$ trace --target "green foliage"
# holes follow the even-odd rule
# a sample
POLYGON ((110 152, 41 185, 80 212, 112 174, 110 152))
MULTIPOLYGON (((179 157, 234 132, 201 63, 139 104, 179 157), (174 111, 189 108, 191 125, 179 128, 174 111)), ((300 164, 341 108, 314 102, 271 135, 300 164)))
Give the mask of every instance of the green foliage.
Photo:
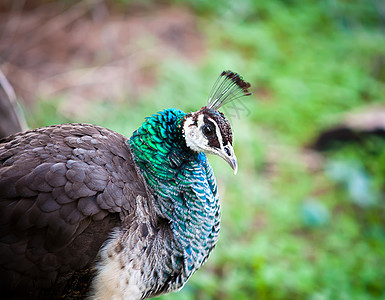
MULTIPOLYGON (((242 74, 252 83, 254 96, 240 100, 243 104, 225 108, 232 117, 236 153, 239 161, 239 174, 235 177, 224 162, 214 157, 209 158, 214 168, 222 197, 222 229, 219 243, 205 266, 195 274, 181 292, 159 297, 164 300, 181 299, 264 299, 268 300, 289 299, 321 300, 326 299, 380 299, 385 297, 385 214, 384 207, 385 167, 384 141, 369 140, 366 145, 344 147, 327 154, 322 162, 304 149, 322 129, 338 121, 346 111, 383 100, 385 93, 385 71, 381 61, 385 58, 384 17, 380 12, 381 1, 344 1, 340 0, 314 1, 297 0, 285 1, 274 0, 268 1, 248 0, 244 1, 174 0, 173 4, 190 6, 198 16, 198 26, 205 37, 207 46, 205 56, 200 63, 191 64, 178 60, 160 62, 158 84, 153 93, 144 95, 136 103, 122 102, 116 105, 99 102, 84 113, 82 121, 92 121, 128 135, 141 124, 143 117, 163 108, 174 107, 187 111, 199 109, 204 103, 214 79, 222 69, 231 69, 242 74)), ((45 105, 37 120, 51 120, 52 107, 45 105)))

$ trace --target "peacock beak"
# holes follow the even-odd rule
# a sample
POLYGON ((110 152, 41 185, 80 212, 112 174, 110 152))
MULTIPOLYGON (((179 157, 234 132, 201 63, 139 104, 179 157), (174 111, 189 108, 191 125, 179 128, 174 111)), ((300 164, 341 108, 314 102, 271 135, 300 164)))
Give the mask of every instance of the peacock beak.
POLYGON ((219 152, 218 150, 218 155, 226 161, 231 167, 234 171, 234 175, 238 174, 237 173, 238 168, 237 159, 232 146, 229 142, 227 145, 223 147, 219 152))

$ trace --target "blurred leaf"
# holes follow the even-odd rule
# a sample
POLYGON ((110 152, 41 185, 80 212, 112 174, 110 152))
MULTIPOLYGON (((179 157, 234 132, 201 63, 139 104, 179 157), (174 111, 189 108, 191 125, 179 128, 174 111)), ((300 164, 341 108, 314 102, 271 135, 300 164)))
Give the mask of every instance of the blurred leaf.
POLYGON ((347 160, 343 161, 339 160, 339 161, 332 160, 328 165, 326 169, 327 174, 333 179, 337 182, 343 184, 346 188, 350 197, 354 203, 363 207, 371 206, 375 204, 377 199, 377 196, 373 188, 373 183, 371 178, 360 163, 356 161, 347 160))
POLYGON ((316 199, 307 199, 302 206, 302 214, 305 224, 310 227, 319 227, 324 225, 329 221, 330 217, 328 210, 324 204, 316 199))

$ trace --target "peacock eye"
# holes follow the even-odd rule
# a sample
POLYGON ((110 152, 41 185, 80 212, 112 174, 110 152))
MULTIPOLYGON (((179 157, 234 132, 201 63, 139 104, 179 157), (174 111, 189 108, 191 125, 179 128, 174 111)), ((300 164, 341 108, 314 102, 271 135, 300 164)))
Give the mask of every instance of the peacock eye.
POLYGON ((205 125, 202 130, 205 136, 208 137, 212 137, 214 134, 214 130, 212 126, 210 125, 205 125))

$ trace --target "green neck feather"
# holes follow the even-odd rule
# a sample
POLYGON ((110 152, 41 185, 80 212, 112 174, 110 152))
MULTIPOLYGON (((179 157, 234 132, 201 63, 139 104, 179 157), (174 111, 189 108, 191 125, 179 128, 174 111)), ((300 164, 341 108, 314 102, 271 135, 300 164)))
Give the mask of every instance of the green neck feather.
POLYGON ((130 139, 130 145, 136 161, 153 193, 159 192, 160 196, 167 196, 167 194, 163 194, 162 184, 163 186, 165 181, 171 182, 184 163, 197 154, 189 150, 185 144, 182 132, 183 118, 186 114, 180 110, 170 109, 148 117, 141 127, 135 131, 130 139))

